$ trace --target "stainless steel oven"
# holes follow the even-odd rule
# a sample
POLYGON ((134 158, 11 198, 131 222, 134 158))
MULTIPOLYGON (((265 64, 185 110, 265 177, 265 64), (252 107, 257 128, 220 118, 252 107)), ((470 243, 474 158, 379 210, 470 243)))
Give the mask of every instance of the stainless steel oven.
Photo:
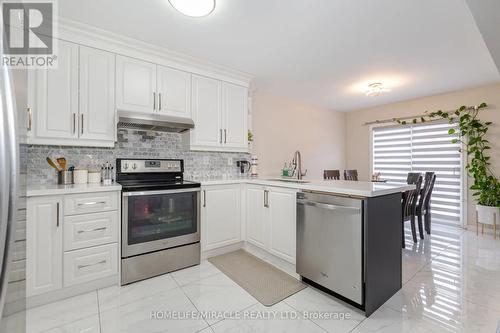
POLYGON ((144 279, 200 263, 200 184, 183 180, 183 160, 147 160, 117 159, 117 180, 122 186, 121 261, 121 282, 125 284, 144 279))
POLYGON ((201 241, 200 240, 200 188, 188 189, 164 190, 136 192, 123 192, 122 207, 122 255, 127 257, 201 241))

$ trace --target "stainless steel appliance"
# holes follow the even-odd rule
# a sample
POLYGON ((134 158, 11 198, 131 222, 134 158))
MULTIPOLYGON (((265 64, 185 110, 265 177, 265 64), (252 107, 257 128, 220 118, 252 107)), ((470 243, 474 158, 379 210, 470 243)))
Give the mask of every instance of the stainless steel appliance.
POLYGON ((200 184, 183 180, 183 160, 165 159, 146 160, 142 159, 117 159, 117 180, 122 186, 121 277, 122 284, 126 284, 200 263, 200 184))
POLYGON ((169 132, 181 133, 194 128, 194 123, 192 119, 180 117, 170 116, 162 113, 150 114, 131 112, 119 110, 119 117, 118 128, 125 128, 145 130, 151 130, 169 132))
POLYGON ((363 306, 363 274, 362 270, 363 264, 362 252, 363 246, 363 222, 362 215, 363 200, 318 193, 306 193, 297 194, 297 261, 296 270, 299 275, 320 285, 341 296, 363 306))
MULTIPOLYGON (((1 322, 5 316, 15 312, 23 311, 25 307, 24 277, 18 277, 25 272, 25 235, 20 228, 16 231, 16 221, 23 222, 25 214, 25 197, 21 195, 20 186, 21 181, 20 172, 20 158, 21 152, 19 140, 24 123, 18 127, 17 117, 22 113, 16 111, 17 97, 13 80, 14 76, 6 66, 1 66, 0 71, 0 206, 0 312, 1 322), (11 267, 15 267, 15 274, 11 274, 14 269, 11 267)), ((0 322, 0 331, 22 332, 25 328, 24 316, 19 316, 20 320, 12 321, 7 328, 0 322)), ((27 112, 21 106, 23 112, 27 112)), ((27 157, 23 152, 23 158, 27 157)), ((4 50, 1 44, 0 49, 4 50)))

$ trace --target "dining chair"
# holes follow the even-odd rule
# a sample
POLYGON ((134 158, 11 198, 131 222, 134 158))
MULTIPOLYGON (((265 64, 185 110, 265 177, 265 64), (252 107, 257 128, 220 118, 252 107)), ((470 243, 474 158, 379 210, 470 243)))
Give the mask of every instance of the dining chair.
POLYGON ((436 179, 436 176, 434 172, 426 172, 425 177, 425 183, 429 182, 427 190, 427 193, 425 193, 425 197, 422 202, 421 207, 418 212, 420 219, 424 216, 425 231, 429 234, 431 233, 431 205, 430 205, 432 194, 436 179))
POLYGON ((358 181, 358 174, 357 170, 344 170, 344 180, 358 181))
MULTIPOLYGON (((416 209, 416 213, 418 220, 418 225, 420 237, 422 239, 424 239, 423 224, 423 217, 430 213, 430 210, 426 208, 429 206, 430 198, 434 184, 436 176, 434 172, 425 172, 424 183, 421 189, 416 209)), ((427 222, 424 229, 430 234, 430 228, 428 231, 427 222)))
POLYGON ((415 221, 417 204, 419 197, 421 189, 422 180, 422 176, 420 175, 413 185, 415 185, 415 189, 405 191, 403 194, 402 207, 402 247, 405 248, 405 241, 404 224, 406 221, 410 221, 413 240, 415 244, 417 241, 415 221))
POLYGON ((324 178, 324 180, 339 180, 340 178, 340 171, 338 170, 324 170, 323 176, 324 178))
POLYGON ((415 183, 422 174, 417 172, 409 172, 407 176, 407 184, 415 184, 415 183))

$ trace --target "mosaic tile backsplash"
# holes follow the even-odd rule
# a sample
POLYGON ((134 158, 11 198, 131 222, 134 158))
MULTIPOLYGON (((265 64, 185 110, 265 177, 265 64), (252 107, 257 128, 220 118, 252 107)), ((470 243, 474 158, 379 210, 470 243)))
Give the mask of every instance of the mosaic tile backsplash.
POLYGON ((100 165, 108 162, 115 166, 115 158, 175 158, 184 159, 185 179, 202 180, 238 177, 239 171, 236 165, 236 160, 250 159, 250 155, 245 153, 200 152, 192 151, 183 144, 181 135, 176 133, 142 131, 126 129, 118 129, 118 141, 113 148, 75 147, 36 145, 28 145, 27 164, 28 184, 48 184, 57 182, 57 173, 46 161, 47 156, 54 160, 58 157, 66 157, 68 166, 73 165, 77 168, 100 169, 100 165), (232 159, 232 165, 228 164, 228 159, 232 159))

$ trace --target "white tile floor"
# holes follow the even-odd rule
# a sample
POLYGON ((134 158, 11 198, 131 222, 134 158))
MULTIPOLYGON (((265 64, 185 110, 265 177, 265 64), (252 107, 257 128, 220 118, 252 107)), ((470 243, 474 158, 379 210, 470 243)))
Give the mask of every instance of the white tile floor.
MULTIPOLYGON (((267 309, 211 264, 205 261, 201 265, 123 287, 112 287, 32 309, 27 312, 27 332, 99 332, 103 333, 128 332, 308 332, 495 332, 500 319, 500 240, 493 240, 491 236, 478 236, 473 232, 435 226, 432 236, 413 246, 408 230, 406 235, 408 247, 403 253, 403 288, 368 319, 360 311, 314 289, 308 288, 267 309), (166 314, 184 316, 176 319, 163 319, 166 314), (212 315, 205 318, 195 315, 204 312, 212 315), (317 317, 325 314, 335 317, 328 319, 317 317), (158 318, 151 319, 153 311, 158 318)), ((25 314, 16 314, 2 325, 8 325, 25 314)), ((15 332, 7 328, 6 332, 15 332)))

